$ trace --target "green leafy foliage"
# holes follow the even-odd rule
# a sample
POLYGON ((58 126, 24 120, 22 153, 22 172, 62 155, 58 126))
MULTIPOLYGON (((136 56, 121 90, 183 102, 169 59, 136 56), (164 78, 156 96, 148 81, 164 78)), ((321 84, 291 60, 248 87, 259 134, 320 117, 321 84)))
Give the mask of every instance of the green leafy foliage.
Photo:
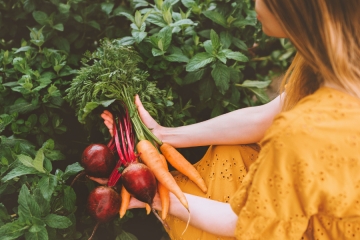
POLYGON ((262 81, 262 79, 257 79, 256 73, 258 66, 257 62, 253 61, 254 55, 250 50, 256 45, 264 46, 269 39, 263 36, 256 18, 252 0, 237 0, 229 2, 213 1, 204 2, 191 0, 175 1, 170 0, 156 1, 154 5, 146 1, 134 0, 134 15, 127 12, 119 12, 130 21, 131 34, 120 39, 119 44, 124 45, 130 45, 139 51, 147 66, 150 75, 158 81, 159 85, 166 89, 170 89, 178 94, 174 95, 175 111, 185 114, 186 118, 180 122, 174 122, 180 125, 187 124, 213 117, 223 113, 251 105, 263 104, 270 100, 264 95, 266 89, 270 82, 266 81, 256 87, 248 87, 244 82, 249 80, 262 81), (185 102, 192 108, 182 109, 181 102, 185 102))
POLYGON ((49 239, 49 232, 52 231, 56 233, 57 229, 68 229, 69 233, 73 232, 70 228, 73 223, 71 219, 74 213, 75 207, 75 198, 69 201, 69 208, 61 207, 55 208, 55 206, 62 206, 63 204, 61 196, 67 198, 72 195, 64 191, 68 188, 65 184, 67 178, 82 170, 82 167, 78 167, 77 164, 69 166, 68 175, 51 174, 52 166, 52 160, 47 157, 46 153, 50 151, 53 144, 53 140, 48 140, 40 149, 36 150, 33 145, 26 141, 11 141, 7 139, 1 142, 0 151, 0 158, 2 159, 1 172, 1 182, 2 196, 13 197, 15 192, 10 190, 14 188, 19 188, 17 212, 10 215, 6 214, 0 226, 0 235, 6 239, 16 239, 21 236, 25 236, 26 239, 49 239), (26 149, 19 154, 19 149, 26 149))
POLYGON ((164 112, 171 110, 172 103, 168 96, 167 92, 159 89, 154 81, 148 81, 149 74, 143 70, 139 66, 142 61, 138 53, 129 47, 125 47, 119 46, 117 41, 110 41, 106 39, 101 41, 101 46, 95 51, 91 53, 88 51, 82 61, 83 65, 67 90, 68 93, 66 98, 76 110, 80 122, 86 123, 86 117, 91 117, 95 114, 90 114, 98 106, 109 107, 115 100, 118 106, 125 103, 131 115, 136 114, 136 109, 134 103, 134 96, 138 94, 144 106, 154 118, 166 125, 170 125, 172 121, 171 115, 164 112))
MULTIPOLYGON (((98 66, 97 71, 112 81, 117 81, 132 65, 121 65, 118 51, 111 52, 108 60, 102 59, 101 63, 119 67, 118 71, 104 67, 95 61, 102 58, 101 46, 102 39, 107 39, 115 49, 130 47, 137 52, 138 69, 133 76, 149 82, 141 97, 146 107, 163 125, 176 126, 189 124, 216 116, 225 112, 252 105, 261 104, 269 100, 266 90, 273 77, 284 70, 296 51, 289 41, 271 39, 262 34, 260 25, 256 20, 252 0, 215 1, 181 0, 157 0, 150 2, 143 0, 102 1, 68 0, 0 0, 0 201, 0 239, 88 239, 95 223, 85 211, 86 195, 95 185, 90 180, 73 187, 68 184, 82 168, 78 163, 82 151, 90 142, 105 142, 109 135, 98 115, 99 106, 106 109, 115 101, 114 95, 97 99, 101 95, 88 96, 83 92, 86 100, 94 97, 95 101, 78 103, 82 110, 78 114, 64 99, 72 81, 84 73, 84 66, 98 66), (79 122, 76 114, 82 119, 91 118, 96 124, 84 128, 79 122)), ((136 239, 136 231, 131 234, 125 230, 130 218, 145 217, 128 212, 123 220, 117 219, 101 227, 111 239, 136 239)), ((157 232, 152 228, 151 233, 157 232)))

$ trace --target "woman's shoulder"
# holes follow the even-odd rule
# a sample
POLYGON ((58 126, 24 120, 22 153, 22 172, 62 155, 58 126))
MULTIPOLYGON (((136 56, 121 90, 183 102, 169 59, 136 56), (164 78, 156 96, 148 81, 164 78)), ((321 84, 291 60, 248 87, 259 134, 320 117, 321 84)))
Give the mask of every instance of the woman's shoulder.
POLYGON ((360 140, 360 124, 357 123, 360 121, 360 100, 337 90, 323 87, 316 91, 315 93, 308 96, 303 99, 292 109, 288 111, 280 113, 274 120, 272 125, 268 130, 262 142, 281 137, 286 138, 290 141, 296 143, 300 141, 309 141, 313 140, 315 144, 319 141, 325 141, 330 138, 344 137, 349 134, 357 134, 360 140))

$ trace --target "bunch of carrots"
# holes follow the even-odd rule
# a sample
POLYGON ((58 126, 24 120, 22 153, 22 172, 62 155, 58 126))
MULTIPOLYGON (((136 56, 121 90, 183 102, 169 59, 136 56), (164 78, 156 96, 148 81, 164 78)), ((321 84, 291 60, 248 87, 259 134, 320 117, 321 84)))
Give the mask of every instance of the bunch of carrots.
MULTIPOLYGON (((166 99, 166 91, 158 89, 155 82, 146 80, 149 74, 138 67, 142 60, 139 54, 130 47, 119 46, 117 42, 104 39, 98 49, 92 53, 86 53, 83 61, 84 67, 80 69, 67 90, 66 100, 75 108, 79 121, 86 124, 93 120, 98 120, 98 115, 91 114, 96 107, 103 106, 115 114, 117 122, 114 126, 114 135, 108 145, 117 155, 119 159, 109 178, 107 185, 110 187, 115 185, 120 179, 123 184, 121 192, 122 203, 119 212, 121 218, 125 214, 131 194, 140 200, 141 196, 136 196, 135 192, 129 192, 131 175, 126 169, 138 162, 150 169, 151 175, 143 166, 134 168, 137 171, 142 171, 147 180, 152 182, 151 174, 154 175, 157 183, 156 187, 162 202, 162 215, 160 219, 165 219, 169 209, 169 191, 174 194, 189 212, 189 207, 186 197, 177 184, 168 169, 167 164, 170 163, 173 167, 193 181, 203 192, 207 191, 206 184, 195 168, 172 146, 159 140, 142 122, 136 108, 133 97, 138 94, 143 103, 155 119, 167 122, 168 116, 165 110, 167 105, 164 100, 166 99), (129 183, 127 190, 125 182, 129 183)), ((143 201, 148 203, 147 210, 152 210, 152 199, 144 199, 143 201)), ((135 185, 131 188, 140 188, 135 185)), ((149 192, 153 193, 151 188, 149 192)))
MULTIPOLYGON (((157 191, 161 200, 162 210, 160 219, 165 220, 170 206, 169 197, 169 192, 172 192, 179 200, 184 207, 189 211, 188 203, 184 194, 177 184, 173 176, 169 171, 168 164, 169 163, 177 170, 186 176, 198 186, 203 192, 207 193, 207 187, 203 179, 193 165, 186 160, 174 147, 157 139, 142 122, 137 114, 133 114, 131 120, 137 137, 136 140, 136 149, 131 149, 132 145, 127 151, 135 151, 136 153, 132 158, 136 155, 137 161, 145 164, 155 176, 157 181, 157 191)), ((119 212, 120 218, 124 217, 130 201, 131 195, 124 185, 122 185, 121 193, 121 206, 119 212)), ((124 142, 125 142, 123 135, 129 135, 129 132, 122 132, 120 138, 114 120, 113 135, 110 146, 114 143, 118 145, 118 152, 122 152, 125 150, 119 151, 120 146, 125 146, 124 142), (118 140, 122 138, 122 143, 118 140)), ((119 161, 109 179, 108 186, 114 186, 121 175, 121 170, 120 166, 125 166, 128 164, 123 161, 119 161)), ((126 109, 126 117, 121 119, 129 126, 129 114, 126 109)), ((152 207, 148 202, 146 205, 147 213, 150 213, 152 207)))

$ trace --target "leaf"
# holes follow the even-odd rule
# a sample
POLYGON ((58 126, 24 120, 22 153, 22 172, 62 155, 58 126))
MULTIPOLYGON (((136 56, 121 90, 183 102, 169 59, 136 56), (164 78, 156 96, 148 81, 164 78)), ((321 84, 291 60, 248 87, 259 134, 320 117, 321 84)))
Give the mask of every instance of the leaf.
POLYGON ((147 35, 147 32, 133 31, 132 30, 132 35, 134 40, 135 40, 136 43, 140 43, 147 35))
POLYGON ((44 156, 43 149, 39 149, 37 152, 34 160, 33 163, 34 168, 40 172, 45 173, 45 170, 43 166, 44 158, 45 158, 44 156))
POLYGON ((119 44, 124 46, 131 45, 135 43, 135 38, 133 37, 126 36, 128 37, 124 37, 119 40, 118 41, 119 44))
POLYGON ((223 107, 220 105, 222 104, 216 103, 211 112, 211 118, 213 118, 222 114, 223 112, 223 107))
POLYGON ((214 91, 215 87, 214 81, 210 78, 205 78, 204 80, 199 82, 199 87, 200 91, 199 92, 201 93, 200 98, 201 101, 206 101, 210 99, 214 91))
POLYGON ((167 23, 164 21, 163 17, 155 14, 150 14, 147 19, 147 22, 149 22, 160 27, 167 27, 167 23))
POLYGON ((204 15, 211 20, 216 23, 226 28, 228 27, 227 24, 226 18, 218 12, 211 10, 203 12, 204 15))
POLYGON ((99 23, 94 20, 90 20, 92 21, 87 22, 88 25, 100 31, 101 30, 100 25, 99 23))
POLYGON ((217 52, 219 49, 221 45, 220 44, 220 40, 218 35, 215 31, 211 29, 210 34, 210 38, 212 45, 213 49, 217 52))
POLYGON ((220 52, 216 55, 217 59, 218 59, 224 64, 226 64, 227 60, 226 56, 224 52, 220 52))
POLYGON ((24 225, 24 224, 17 220, 18 221, 11 222, 4 225, 0 227, 0 235, 2 240, 10 240, 17 239, 24 234, 25 231, 28 227, 24 225))
POLYGON ((25 166, 34 168, 33 161, 33 159, 31 157, 21 154, 19 155, 18 156, 18 160, 25 166))
POLYGON ((19 217, 20 215, 23 219, 34 218, 40 218, 41 216, 41 211, 40 206, 39 206, 31 195, 26 185, 23 185, 20 191, 18 199, 18 205, 19 203, 18 211, 19 217))
POLYGON ((25 233, 25 239, 28 240, 46 240, 50 239, 48 237, 48 233, 45 227, 41 226, 39 226, 39 228, 37 232, 30 232, 30 231, 25 233))
POLYGON ((183 54, 179 54, 175 53, 164 57, 167 61, 172 62, 187 62, 185 63, 189 62, 189 58, 185 55, 183 54))
POLYGON ((184 5, 185 6, 188 8, 192 8, 192 7, 197 5, 197 3, 193 0, 181 0, 181 1, 184 5))
POLYGON ((253 26, 255 26, 257 22, 256 18, 254 19, 240 19, 233 21, 231 25, 234 27, 240 28, 248 25, 253 26))
POLYGON ((253 92, 256 96, 259 101, 264 104, 269 102, 270 100, 264 89, 254 88, 246 88, 249 90, 253 92))
POLYGON ((31 167, 31 168, 21 164, 22 165, 20 165, 13 169, 0 180, 3 182, 5 182, 14 178, 17 177, 24 176, 22 175, 35 174, 39 172, 35 169, 31 167))
POLYGON ((165 52, 161 50, 154 48, 152 48, 152 55, 156 57, 157 56, 163 56, 161 55, 165 54, 165 52))
POLYGON ((19 101, 14 104, 13 105, 9 107, 9 113, 26 113, 34 110, 40 107, 40 104, 35 104, 27 102, 25 100, 23 101, 19 101))
POLYGON ((30 46, 23 46, 25 47, 18 48, 15 52, 15 53, 24 52, 30 52, 36 49, 30 46))
POLYGON ((204 69, 200 69, 192 72, 190 72, 185 76, 183 84, 188 84, 193 83, 200 80, 203 76, 205 72, 205 70, 204 69))
MULTIPOLYGON (((46 158, 50 159, 52 161, 60 160, 64 160, 65 159, 65 155, 59 150, 44 150, 44 154, 46 158)), ((62 128, 63 125, 59 127, 56 129, 62 128)))
POLYGON ((224 94, 228 90, 230 81, 230 72, 227 66, 221 63, 217 63, 211 73, 211 74, 213 77, 216 85, 221 93, 224 94))
POLYGON ((71 6, 70 4, 59 3, 58 8, 59 12, 65 14, 69 13, 71 6))
POLYGON ((59 23, 51 27, 54 29, 60 31, 64 31, 64 25, 61 23, 59 23))
POLYGON ((247 88, 251 87, 260 88, 264 88, 268 87, 271 83, 271 80, 265 81, 248 80, 246 80, 241 84, 236 84, 236 86, 247 88))
POLYGON ((73 211, 75 207, 76 195, 72 187, 68 186, 65 186, 64 188, 63 201, 63 205, 65 209, 69 211, 73 211))
POLYGON ((28 231, 32 233, 36 233, 41 231, 43 226, 37 224, 33 224, 29 229, 28 231))
POLYGON ((58 229, 63 229, 67 228, 72 225, 72 223, 69 218, 65 217, 67 216, 62 216, 54 214, 50 214, 46 216, 45 219, 44 218, 46 224, 50 227, 58 229))
POLYGON ((114 3, 101 3, 101 10, 107 14, 107 15, 111 15, 110 14, 114 6, 114 3))
POLYGON ((87 102, 85 106, 82 111, 83 111, 83 114, 80 116, 79 114, 79 118, 80 117, 82 118, 78 120, 82 123, 85 123, 85 118, 95 109, 100 105, 98 102, 87 102))
POLYGON ((73 17, 77 22, 82 23, 83 23, 83 18, 79 15, 74 15, 73 17))
POLYGON ((170 27, 166 27, 164 28, 159 32, 159 36, 162 41, 163 45, 163 49, 160 50, 166 51, 169 47, 171 43, 172 39, 172 29, 170 27))
POLYGON ((42 126, 43 126, 47 123, 49 119, 47 114, 46 113, 42 113, 39 118, 39 121, 42 126))
POLYGON ((69 177, 78 173, 83 170, 85 169, 77 162, 67 166, 65 170, 65 172, 62 178, 63 178, 64 181, 68 179, 69 177))
POLYGON ((224 31, 220 33, 220 41, 222 45, 223 48, 225 49, 229 48, 232 42, 232 36, 230 32, 228 31, 224 31))
POLYGON ((47 24, 48 16, 45 12, 39 11, 34 11, 32 14, 36 22, 37 22, 41 25, 45 25, 47 24))
POLYGON ((180 20, 170 24, 171 27, 175 27, 185 25, 197 25, 190 19, 182 19, 180 20))
POLYGON ((57 180, 56 176, 52 175, 47 175, 49 176, 44 176, 39 180, 38 185, 38 186, 43 196, 46 200, 50 200, 51 197, 57 184, 57 180))
POLYGON ((243 54, 239 52, 237 52, 229 51, 225 53, 226 58, 231 59, 238 61, 244 62, 248 62, 248 57, 243 54))
POLYGON ((0 226, 2 225, 2 221, 6 221, 10 219, 10 217, 6 208, 1 202, 0 205, 0 226))
POLYGON ((214 50, 211 40, 206 40, 203 44, 204 47, 206 52, 212 55, 213 57, 215 51, 214 50))
POLYGON ((204 53, 199 53, 197 54, 191 59, 190 60, 186 66, 186 71, 190 72, 193 71, 197 70, 201 68, 214 61, 215 59, 213 56, 206 52, 202 52, 204 53))
MULTIPOLYGON (((37 203, 41 208, 41 216, 45 216, 49 214, 51 210, 51 204, 53 204, 54 203, 50 201, 50 199, 48 200, 44 198, 43 194, 42 194, 40 189, 36 188, 37 189, 33 189, 33 194, 34 198, 37 203)), ((39 222, 36 224, 44 225, 45 223, 40 224, 39 222)))
POLYGON ((232 37, 232 43, 238 48, 245 51, 248 51, 248 48, 245 42, 239 39, 234 37, 233 39, 232 37))
POLYGON ((70 52, 70 45, 69 41, 66 38, 59 36, 55 38, 54 37, 53 43, 59 50, 63 50, 67 52, 70 52))
POLYGON ((132 22, 133 22, 134 24, 135 20, 134 16, 126 12, 120 12, 119 15, 125 16, 127 18, 132 22))

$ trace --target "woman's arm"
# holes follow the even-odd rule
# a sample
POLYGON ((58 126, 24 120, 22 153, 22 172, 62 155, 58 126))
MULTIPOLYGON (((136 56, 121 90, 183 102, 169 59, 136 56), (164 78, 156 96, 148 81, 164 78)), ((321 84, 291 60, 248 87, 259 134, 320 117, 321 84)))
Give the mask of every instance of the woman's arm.
MULTIPOLYGON (((270 102, 260 106, 243 108, 202 122, 190 125, 172 128, 168 127, 164 127, 160 125, 154 120, 143 106, 138 96, 136 96, 135 101, 140 116, 145 125, 162 141, 168 143, 177 148, 181 148, 198 146, 217 145, 246 144, 254 143, 261 140, 265 132, 271 124, 275 116, 281 111, 282 105, 282 97, 279 96, 270 102)), ((112 115, 106 110, 102 115, 105 124, 111 131, 112 127, 112 115)))
MULTIPOLYGON (((216 201, 206 198, 204 198, 185 193, 189 205, 190 213, 190 224, 195 227, 204 231, 217 235, 221 236, 234 237, 235 228, 238 217, 231 208, 229 203, 225 203, 216 201)), ((170 193, 170 206, 169 213, 185 222, 187 222, 189 218, 189 213, 172 193, 170 193)), ((145 207, 145 204, 132 197, 128 208, 141 208, 145 207)), ((156 210, 161 210, 161 202, 157 194, 154 199, 153 206, 156 210)))
POLYGON ((181 148, 197 146, 236 144, 248 144, 257 142, 261 140, 265 132, 271 124, 274 118, 281 110, 283 97, 278 96, 278 97, 266 104, 260 106, 244 108, 210 119, 206 121, 190 125, 173 128, 160 126, 148 113, 143 107, 139 99, 137 97, 135 102, 138 108, 139 113, 145 125, 149 127, 158 138, 164 142, 166 142, 177 148, 181 148))

